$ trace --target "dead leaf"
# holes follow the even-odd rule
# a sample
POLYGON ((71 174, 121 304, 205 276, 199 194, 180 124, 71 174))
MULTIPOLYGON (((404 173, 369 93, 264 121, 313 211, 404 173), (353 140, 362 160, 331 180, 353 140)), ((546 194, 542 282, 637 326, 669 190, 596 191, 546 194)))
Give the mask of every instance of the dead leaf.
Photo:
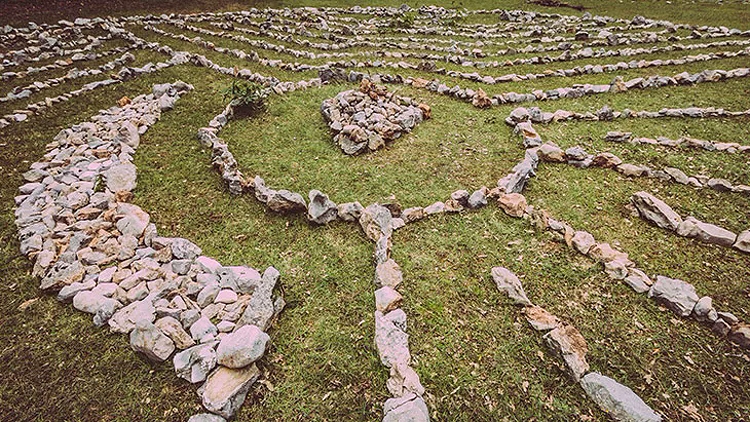
POLYGON ((29 308, 32 304, 39 300, 38 296, 37 298, 30 299, 25 301, 21 304, 18 307, 19 310, 24 311, 29 308))

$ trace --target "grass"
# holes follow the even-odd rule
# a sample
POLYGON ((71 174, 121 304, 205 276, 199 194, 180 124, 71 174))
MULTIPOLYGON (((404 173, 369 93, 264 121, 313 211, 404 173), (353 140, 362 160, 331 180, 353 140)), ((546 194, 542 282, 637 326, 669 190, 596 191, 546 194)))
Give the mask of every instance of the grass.
MULTIPOLYGON (((94 327, 89 317, 38 292, 27 259, 18 256, 12 210, 21 175, 60 129, 81 122, 124 95, 131 97, 150 90, 150 84, 181 79, 196 87, 144 135, 135 159, 139 174, 136 202, 150 213, 162 235, 188 237, 223 263, 277 268, 282 272, 281 291, 289 305, 271 332, 272 347, 261 363, 266 382, 256 384, 236 420, 380 420, 387 376, 373 345, 372 245, 354 225, 339 223, 314 228, 302 218, 271 214, 250 197, 231 197, 210 164, 210 152, 197 142, 194 133, 223 108, 220 92, 232 79, 188 64, 90 92, 0 131, 0 271, 0 357, 2 420, 74 421, 185 420, 200 409, 193 387, 175 377, 170 364, 156 365, 135 357, 125 338, 94 327), (38 298, 24 312, 20 303, 38 298)), ((607 278, 596 264, 570 251, 557 239, 490 206, 480 211, 432 218, 395 232, 393 255, 404 271, 403 294, 415 367, 427 391, 426 400, 435 421, 607 419, 565 373, 507 299, 496 291, 489 273, 491 266, 504 265, 520 276, 531 299, 577 327, 588 341, 590 367, 629 386, 669 420, 687 420, 692 407, 706 420, 743 420, 750 411, 750 394, 746 388, 750 357, 697 322, 677 319, 650 300, 607 278)), ((365 204, 395 197, 405 208, 445 200, 454 189, 492 186, 523 156, 520 141, 502 121, 515 106, 478 110, 460 101, 403 86, 389 88, 431 104, 434 117, 380 151, 357 157, 345 157, 335 145, 318 111, 321 101, 355 85, 344 84, 271 97, 267 113, 256 119, 232 121, 222 134, 246 175, 260 174, 270 186, 302 192, 320 188, 338 203, 357 200, 365 204)), ((642 189, 655 193, 678 211, 738 232, 750 228, 749 197, 643 179, 629 180, 610 170, 543 164, 525 192, 529 202, 623 250, 648 273, 683 278, 714 299, 715 306, 750 321, 749 257, 735 251, 677 237, 630 216, 625 207, 631 194, 642 189)), ((542 137, 565 147, 580 145, 590 152, 611 151, 629 163, 676 167, 690 174, 703 172, 739 183, 750 183, 749 155, 606 143, 602 137, 609 130, 628 130, 639 136, 685 136, 750 145, 748 118, 628 120, 605 123, 575 122, 536 126, 542 137)), ((635 91, 534 104, 545 110, 594 111, 601 107, 655 110, 675 106, 713 106, 736 110, 750 108, 748 80, 635 91)), ((634 15, 747 29, 748 10, 741 2, 708 3, 584 2, 592 13, 628 18, 634 15)), ((193 0, 155 4, 92 3, 51 14, 51 20, 80 13, 92 15, 225 9, 238 11, 243 5, 230 2, 215 5, 193 0)), ((267 68, 134 28, 135 35, 201 54, 226 67, 236 64, 285 80, 306 79, 315 75, 267 68)), ((486 90, 491 93, 609 82, 614 73, 503 84, 486 90)), ((747 66, 745 57, 617 73, 629 77, 747 66)), ((2 22, 40 20, 39 12, 31 7, 25 15, 2 16, 2 22)), ((135 66, 167 57, 137 50, 135 66)), ((483 85, 439 76, 445 83, 475 88, 483 85)), ((505 1, 490 7, 526 7, 522 1, 505 1)), ((507 71, 543 71, 547 66, 527 66, 507 71)), ((465 1, 456 7, 488 7, 479 1, 465 1)), ((467 22, 496 22, 485 15, 468 18, 467 22)), ((553 64, 554 69, 581 65, 587 61, 553 64)), ((66 86, 46 90, 39 98, 64 91, 66 86)), ((67 89, 90 82, 82 77, 67 89)), ((571 9, 534 9, 564 13, 571 9)), ((5 104, 11 109, 29 101, 5 104)), ((210 39, 225 47, 228 40, 210 39)))

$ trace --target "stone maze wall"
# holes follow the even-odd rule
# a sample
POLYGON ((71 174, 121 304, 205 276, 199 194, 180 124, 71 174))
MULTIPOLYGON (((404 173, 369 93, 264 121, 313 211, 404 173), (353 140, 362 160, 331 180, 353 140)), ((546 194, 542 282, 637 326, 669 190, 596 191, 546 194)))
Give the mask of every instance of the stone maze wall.
MULTIPOLYGON (((374 151, 407 134, 432 113, 429 105, 395 95, 385 84, 401 84, 447 96, 483 109, 513 103, 545 102, 608 93, 623 95, 632 90, 715 83, 750 76, 750 68, 677 72, 681 65, 750 55, 750 32, 720 27, 688 26, 636 16, 633 20, 498 10, 457 11, 434 7, 419 8, 414 28, 390 28, 395 35, 383 36, 377 30, 410 8, 346 8, 251 10, 241 12, 84 19, 0 30, 2 81, 19 80, 18 85, 0 99, 14 104, 53 87, 73 85, 78 77, 102 76, 66 93, 25 105, 0 118, 0 128, 27 122, 34 115, 93 90, 175 66, 200 66, 225 75, 262 83, 270 94, 281 95, 340 82, 359 84, 359 89, 345 90, 321 104, 321 117, 331 129, 332 143, 348 155, 374 151), (562 87, 523 93, 474 90, 440 82, 440 75, 491 85, 559 77, 562 87), (235 68, 223 67, 202 55, 138 38, 133 27, 240 60, 235 68), (601 59, 602 63, 528 74, 482 75, 484 69, 565 62, 581 59, 601 59), (243 61, 290 71, 319 71, 318 79, 283 81, 241 67, 243 61), (497 17, 497 24, 444 27, 439 19, 484 13, 497 17), (564 84, 566 76, 613 73, 611 84, 564 84), (618 71, 658 67, 672 75, 624 80, 618 71), (163 54, 164 61, 129 68, 137 49, 163 54), (200 38, 212 36, 247 45, 247 50, 229 49, 200 38), (638 55, 684 51, 683 57, 660 60, 639 60, 638 55), (300 59, 300 63, 264 58, 265 52, 279 52, 300 59), (126 46, 102 50, 106 40, 121 40, 126 46), (71 67, 64 76, 45 78, 45 73, 71 67), (86 62, 111 57, 106 64, 85 68, 86 62), (468 69, 465 73, 440 67, 441 63, 468 69), (688 54, 694 49, 717 49, 715 53, 688 54), (384 69, 380 74, 360 71, 363 67, 384 69), (423 73, 426 78, 401 75, 402 71, 423 73), (523 53, 537 55, 514 59, 504 57, 523 53), (476 42, 451 40, 452 36, 468 37, 476 42)), ((177 376, 195 384, 206 413, 194 416, 191 421, 218 421, 233 417, 260 374, 256 365, 272 338, 266 333, 285 305, 274 289, 281 275, 273 266, 261 271, 245 266, 226 266, 207 256, 191 240, 160 237, 148 213, 132 203, 137 171, 132 159, 142 134, 194 87, 179 81, 154 85, 152 90, 60 131, 37 162, 32 164, 14 202, 21 252, 31 258, 41 289, 93 316, 94 324, 128 336, 132 349, 155 361, 172 360, 177 376)), ((403 273, 390 254, 395 230, 437 214, 469 212, 495 202, 507 214, 554 233, 572 249, 601 264, 605 274, 656 300, 683 318, 695 318, 740 347, 750 350, 750 326, 730 313, 716 309, 710 296, 699 294, 690 283, 663 275, 649 276, 622 251, 528 203, 522 192, 541 165, 553 164, 609 168, 629 177, 643 177, 750 196, 750 185, 668 167, 661 169, 630 163, 608 152, 590 153, 579 147, 564 149, 540 137, 534 126, 579 120, 733 118, 750 115, 750 111, 690 107, 645 111, 600 109, 595 112, 544 111, 537 107, 516 107, 505 120, 519 136, 524 149, 516 166, 495 184, 456 191, 431 204, 404 209, 392 204, 337 203, 313 187, 307 195, 267 185, 261 176, 246 177, 220 133, 235 115, 230 105, 197 132, 199 142, 212 150, 212 163, 233 195, 251 195, 276 213, 305 214, 311 223, 321 225, 337 220, 354 224, 374 243, 375 344, 382 363, 390 373, 386 388, 392 396, 383 405, 383 421, 429 421, 424 388, 412 364, 406 314, 401 308, 403 273)), ((497 288, 514 302, 590 398, 616 420, 658 421, 663 418, 630 388, 588 368, 586 341, 577 329, 529 300, 517 276, 502 266, 490 269, 497 288)), ((632 213, 674 234, 750 253, 750 229, 736 234, 718 225, 679 215, 660 199, 646 192, 633 193, 632 213)), ((627 132, 609 132, 606 141, 693 148, 735 154, 750 154, 750 145, 685 138, 642 138, 627 132)))

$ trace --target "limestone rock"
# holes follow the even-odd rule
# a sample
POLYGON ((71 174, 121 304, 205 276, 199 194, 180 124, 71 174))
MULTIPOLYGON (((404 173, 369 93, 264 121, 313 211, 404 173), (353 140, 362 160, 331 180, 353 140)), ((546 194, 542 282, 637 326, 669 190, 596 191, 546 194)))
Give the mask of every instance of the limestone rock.
POLYGON ((161 362, 167 359, 175 349, 175 343, 152 323, 144 323, 138 325, 130 333, 130 341, 131 347, 134 351, 142 353, 149 359, 157 362, 161 362))
POLYGON ((177 376, 186 380, 192 383, 197 383, 205 381, 208 375, 217 364, 217 360, 215 348, 216 342, 194 346, 176 354, 173 359, 173 362, 177 376))
POLYGON ((582 254, 586 255, 596 243, 595 239, 590 233, 583 231, 576 231, 571 239, 571 243, 576 250, 582 254))
POLYGON ((647 192, 643 191, 635 193, 631 198, 631 201, 638 211, 641 217, 653 223, 659 227, 673 231, 676 231, 679 226, 682 222, 682 218, 665 203, 647 192))
POLYGON ((188 420, 188 422, 226 422, 226 419, 218 415, 207 413, 201 413, 203 414, 198 414, 191 416, 188 420))
POLYGON ((730 331, 728 335, 729 340, 735 343, 741 347, 750 350, 750 325, 743 323, 738 323, 733 326, 730 331))
POLYGON ((351 203, 347 203, 339 204, 337 208, 338 210, 338 217, 344 221, 350 222, 359 220, 360 217, 364 209, 359 202, 355 202, 351 203))
POLYGON ((389 259, 384 262, 377 265, 376 267, 375 284, 380 287, 384 286, 388 286, 394 289, 403 281, 403 275, 399 266, 393 259, 389 259))
POLYGON ((309 203, 307 216, 309 220, 317 224, 326 224, 336 219, 338 214, 338 209, 336 204, 328 198, 328 196, 317 190, 311 190, 309 193, 309 203))
POLYGON ((410 393, 401 397, 387 399, 384 405, 384 413, 383 422, 429 422, 429 411, 422 397, 414 393, 410 393))
POLYGON ((381 312, 386 313, 399 307, 403 297, 394 289, 386 284, 384 286, 376 290, 375 293, 376 309, 381 312))
POLYGON ((563 325, 554 329, 545 335, 544 338, 551 349, 564 360, 570 374, 577 382, 590 369, 585 357, 588 350, 586 341, 577 329, 570 325, 563 325))
POLYGON ((359 222, 366 236, 373 241, 376 242, 380 239, 381 235, 390 236, 392 233, 392 216, 391 211, 379 204, 371 204, 363 210, 362 214, 359 219, 359 222))
POLYGON ((746 230, 738 234, 736 241, 733 246, 734 248, 746 253, 750 253, 750 230, 746 230))
POLYGON ((556 316, 551 314, 543 308, 534 305, 524 307, 523 313, 528 323, 537 331, 546 331, 554 329, 562 324, 556 316))
POLYGON ((293 213, 305 211, 307 207, 303 197, 300 194, 286 190, 280 190, 274 192, 268 199, 267 204, 271 210, 281 213, 293 213))
POLYGON ((220 415, 228 419, 233 417, 243 403, 250 388, 260 375, 258 368, 255 364, 239 369, 234 369, 220 366, 212 373, 209 376, 205 383, 199 388, 198 393, 202 400, 203 406, 209 411, 220 415))
POLYGON ((244 325, 233 333, 229 334, 222 339, 217 349, 217 355, 218 363, 229 368, 241 368, 251 364, 262 357, 265 352, 266 347, 270 337, 254 325, 244 325))
POLYGON ((401 309, 397 309, 385 314, 379 311, 375 311, 375 342, 382 364, 389 368, 399 363, 408 364, 411 358, 408 347, 408 335, 406 332, 406 315, 401 309))
POLYGON ((696 238, 704 242, 715 244, 727 247, 731 247, 737 239, 737 235, 730 231, 718 226, 700 221, 689 215, 678 227, 677 232, 679 235, 692 238, 696 238))
POLYGON ((590 398, 596 402, 598 406, 615 420, 622 421, 657 422, 662 420, 661 416, 657 414, 639 397, 629 388, 616 382, 612 379, 595 372, 587 373, 581 380, 580 383, 584 390, 590 398))
POLYGON ((491 273, 493 278, 499 291, 505 293, 513 300, 514 304, 525 306, 533 305, 527 297, 520 281, 516 275, 506 268, 502 267, 493 267, 491 273))
POLYGON ((657 280, 652 286, 649 292, 649 296, 663 303, 677 314, 683 317, 689 317, 699 299, 694 287, 690 284, 678 279, 673 279, 662 276, 657 276, 657 280))
POLYGON ((179 321, 172 317, 167 316, 159 319, 153 324, 174 341, 176 347, 180 349, 186 349, 196 344, 189 334, 184 330, 182 325, 179 321))
POLYGON ((111 167, 103 174, 106 181, 106 186, 111 192, 126 191, 130 191, 134 190, 137 184, 136 181, 136 166, 129 162, 124 162, 111 167))
POLYGON ((525 211, 527 206, 527 202, 525 198, 522 194, 518 193, 506 193, 501 195, 498 199, 498 204, 503 211, 510 216, 515 217, 522 217, 525 211))

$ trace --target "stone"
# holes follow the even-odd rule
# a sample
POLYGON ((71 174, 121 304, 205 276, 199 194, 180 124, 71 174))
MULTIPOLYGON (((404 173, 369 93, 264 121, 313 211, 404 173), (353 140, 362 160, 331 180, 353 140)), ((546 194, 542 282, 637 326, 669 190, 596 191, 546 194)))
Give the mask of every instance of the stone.
POLYGON ((69 264, 61 261, 59 261, 50 269, 45 277, 41 279, 40 289, 46 291, 53 291, 58 290, 65 286, 70 285, 76 282, 80 282, 85 274, 85 267, 77 260, 69 264))
POLYGON ((618 166, 622 164, 622 160, 618 157, 611 153, 605 152, 597 154, 593 157, 592 165, 599 167, 606 168, 613 168, 618 166))
POLYGON ((395 365, 390 368, 390 376, 386 384, 389 391, 394 397, 401 397, 410 393, 414 393, 421 396, 425 391, 420 382, 419 377, 412 367, 406 364, 401 363, 395 365))
POLYGON ((336 204, 328 198, 328 196, 317 190, 311 190, 309 193, 309 201, 307 217, 311 221, 317 224, 323 225, 335 220, 338 214, 338 209, 336 204))
POLYGON ((612 379, 595 372, 590 372, 581 379, 580 384, 589 397, 605 412, 614 420, 623 421, 658 422, 662 420, 662 417, 654 412, 648 405, 629 388, 616 382, 612 379))
POLYGON ((191 416, 188 420, 188 422, 226 422, 226 419, 218 415, 207 413, 198 414, 191 416))
POLYGON ((358 221, 364 209, 362 205, 358 202, 351 202, 349 203, 339 204, 337 208, 338 212, 338 217, 344 221, 349 222, 358 221))
POLYGON ((139 239, 150 222, 150 216, 139 207, 133 204, 127 203, 118 203, 117 208, 117 213, 123 216, 117 221, 116 226, 119 231, 124 235, 131 235, 139 239))
POLYGON ((662 276, 657 276, 657 280, 652 286, 649 292, 649 296, 664 304, 677 314, 683 317, 689 317, 699 299, 694 287, 690 284, 678 279, 673 279, 662 276))
POLYGON ((209 411, 220 415, 228 419, 233 417, 243 403, 250 388, 260 375, 258 368, 255 364, 239 369, 233 369, 220 366, 213 372, 209 376, 205 383, 199 388, 198 393, 201 398, 203 406, 209 411))
POLYGON ((238 297, 237 293, 230 289, 223 289, 217 294, 215 300, 214 298, 214 303, 218 303, 229 304, 233 303, 237 301, 238 297))
POLYGON ((561 321, 555 316, 551 314, 543 308, 532 305, 524 307, 523 311, 522 311, 528 323, 537 331, 546 331, 554 329, 561 325, 561 321))
POLYGON ((270 337, 254 325, 244 325, 233 333, 227 335, 222 339, 217 348, 217 359, 219 364, 231 368, 240 368, 245 367, 253 363, 262 357, 265 352, 270 337))
POLYGON ((527 297, 520 281, 516 275, 506 268, 502 267, 495 267, 490 271, 499 291, 508 295, 515 304, 525 306, 533 305, 527 297))
POLYGON ((402 309, 397 309, 385 314, 379 311, 375 311, 375 342, 382 364, 389 368, 397 364, 408 364, 411 359, 408 347, 408 335, 406 332, 406 316, 402 309))
POLYGON ((303 198, 300 194, 286 190, 281 190, 273 192, 268 199, 267 204, 271 210, 281 213, 295 213, 305 211, 307 208, 306 204, 303 198))
POLYGON ((197 258, 202 252, 201 248, 196 245, 188 240, 181 238, 173 238, 170 244, 171 250, 174 257, 179 260, 185 259, 189 260, 193 260, 197 258))
POLYGON ((626 176, 633 177, 641 177, 646 173, 646 169, 639 166, 627 163, 622 163, 616 167, 617 171, 621 173, 626 176))
POLYGON ((376 242, 380 239, 381 235, 391 236, 392 232, 392 216, 391 211, 379 204, 372 204, 365 208, 360 217, 359 222, 366 236, 373 241, 376 242))
POLYGON ((395 289, 403 280, 403 275, 399 266, 393 259, 389 259, 382 263, 381 263, 376 266, 375 285, 379 287, 387 286, 395 289))
POLYGON ((739 233, 735 242, 732 246, 736 249, 746 253, 750 253, 750 230, 746 230, 740 233, 739 233))
POLYGON ((710 188, 719 192, 728 192, 732 190, 732 184, 728 181, 724 179, 713 178, 713 179, 708 180, 707 184, 710 188))
POLYGON ((215 343, 208 343, 194 346, 176 354, 173 358, 173 362, 177 376, 186 380, 192 383, 197 383, 205 381, 209 373, 216 366, 217 362, 215 347, 215 343))
POLYGON ((630 268, 627 275, 624 280, 625 283, 638 293, 644 293, 649 291, 652 284, 651 279, 642 271, 638 269, 634 268, 630 268))
POLYGON ((178 349, 185 349, 194 346, 195 342, 187 332, 183 328, 182 324, 176 319, 172 317, 164 317, 157 320, 154 325, 170 338, 178 349))
POLYGON ((677 228, 677 234, 685 237, 696 238, 704 242, 709 243, 716 244, 721 246, 730 247, 735 243, 737 236, 732 232, 721 227, 711 224, 702 222, 689 215, 677 228))
POLYGON ((425 215, 430 215, 442 213, 445 211, 445 204, 442 202, 438 201, 424 208, 424 211, 425 215))
POLYGON ((412 207, 403 210, 401 214, 401 218, 407 223, 411 223, 423 219, 426 215, 424 209, 421 207, 412 207))
POLYGON ((586 341, 577 329, 570 325, 562 325, 545 334, 544 338, 548 346, 558 355, 563 359, 570 375, 577 381, 590 369, 585 357, 588 350, 586 341))
POLYGON ((85 290, 76 294, 73 299, 73 306, 78 310, 89 313, 94 314, 94 322, 96 326, 102 326, 122 307, 121 303, 115 299, 109 298, 97 293, 85 290))
POLYGON ((710 312, 713 308, 712 303, 712 298, 708 297, 709 296, 705 296, 698 300, 698 301, 695 305, 693 310, 693 314, 700 320, 705 320, 710 312))
POLYGON ((486 188, 485 188, 474 191, 469 197, 467 203, 468 207, 474 209, 480 208, 487 205, 487 201, 485 192, 486 188))
POLYGON ((196 321, 191 325, 189 330, 192 338, 196 341, 200 343, 204 343, 210 341, 214 339, 218 333, 216 326, 206 317, 202 316, 196 321))
POLYGON ((125 162, 113 166, 103 173, 106 181, 106 186, 111 192, 126 191, 130 191, 134 190, 137 184, 136 181, 136 169, 135 165, 129 162, 125 162))
POLYGON ((728 339, 741 347, 745 349, 750 349, 750 325, 743 323, 738 323, 733 326, 730 331, 728 335, 728 339))
POLYGON ((396 290, 389 286, 385 285, 375 291, 376 309, 381 312, 386 313, 399 307, 402 300, 402 296, 396 290))
POLYGON ((136 326, 130 333, 130 344, 132 349, 137 352, 144 354, 147 358, 156 362, 161 362, 167 359, 175 349, 175 345, 173 341, 158 328, 153 324, 147 322, 136 326))
POLYGON ((673 231, 676 231, 679 226, 682 222, 682 218, 665 203, 652 195, 644 191, 641 191, 634 194, 631 198, 631 202, 638 211, 641 217, 661 228, 673 231))
POLYGON ((588 255, 592 258, 600 262, 609 262, 618 260, 624 262, 628 262, 628 254, 623 252, 618 251, 613 248, 607 243, 599 243, 589 248, 588 255))
POLYGON ((551 162, 562 163, 566 161, 565 154, 563 150, 555 144, 548 142, 542 144, 537 151, 537 154, 542 161, 551 162))
POLYGON ((576 231, 571 239, 571 243, 574 248, 583 255, 587 255, 592 248, 596 245, 596 241, 593 236, 589 233, 584 231, 576 231))
POLYGON ((429 411, 422 397, 414 393, 410 393, 401 397, 387 399, 384 405, 384 413, 383 422, 429 422, 429 411))
POLYGON ((503 193, 498 199, 498 204, 500 207, 507 215, 518 218, 524 215, 527 205, 526 197, 519 193, 503 193))

